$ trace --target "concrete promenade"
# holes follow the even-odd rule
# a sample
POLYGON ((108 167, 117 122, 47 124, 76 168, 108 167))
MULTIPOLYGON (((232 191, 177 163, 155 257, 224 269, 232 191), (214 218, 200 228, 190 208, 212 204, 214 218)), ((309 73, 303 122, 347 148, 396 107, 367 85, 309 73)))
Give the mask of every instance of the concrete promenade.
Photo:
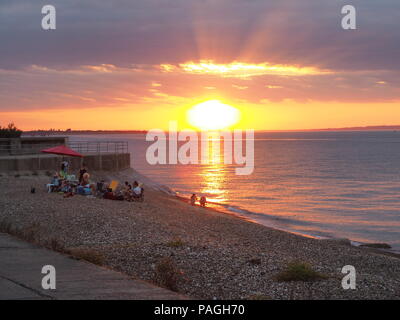
POLYGON ((61 299, 72 300, 93 299, 112 300, 117 299, 160 300, 169 299, 174 300, 187 298, 176 293, 155 286, 146 282, 132 279, 126 275, 107 269, 82 261, 75 260, 65 255, 24 242, 4 233, 0 233, 0 300, 22 299, 27 300, 56 300, 61 299), (47 275, 40 273, 44 265, 53 265, 56 270, 56 289, 43 290, 42 285, 42 279, 47 275))

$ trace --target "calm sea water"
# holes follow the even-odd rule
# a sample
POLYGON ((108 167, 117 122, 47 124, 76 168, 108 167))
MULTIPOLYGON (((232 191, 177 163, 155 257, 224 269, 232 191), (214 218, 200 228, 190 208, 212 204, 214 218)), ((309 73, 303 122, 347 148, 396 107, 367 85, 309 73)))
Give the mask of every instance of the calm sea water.
POLYGON ((71 140, 128 140, 134 168, 160 184, 166 185, 181 195, 189 196, 192 192, 198 195, 205 195, 217 207, 269 226, 303 234, 321 237, 343 237, 362 242, 389 242, 396 250, 400 250, 400 132, 287 132, 283 133, 256 133, 255 150, 255 170, 251 176, 235 176, 235 165, 214 164, 206 165, 149 165, 145 159, 146 149, 152 142, 145 142, 145 135, 112 135, 71 137, 71 140))

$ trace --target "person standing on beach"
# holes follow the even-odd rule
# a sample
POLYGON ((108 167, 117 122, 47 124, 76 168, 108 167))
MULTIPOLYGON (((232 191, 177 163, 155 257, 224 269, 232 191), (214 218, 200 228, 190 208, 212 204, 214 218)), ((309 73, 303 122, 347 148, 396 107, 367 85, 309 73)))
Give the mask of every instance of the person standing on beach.
POLYGON ((63 160, 61 166, 61 170, 65 172, 64 173, 67 175, 68 174, 69 162, 67 160, 63 160))
POLYGON ((81 184, 83 179, 83 176, 86 172, 87 174, 87 169, 85 164, 82 164, 81 168, 79 172, 79 184, 81 184))
POLYGON ((197 200, 196 194, 192 194, 191 199, 190 197, 190 202, 192 206, 194 206, 197 200))

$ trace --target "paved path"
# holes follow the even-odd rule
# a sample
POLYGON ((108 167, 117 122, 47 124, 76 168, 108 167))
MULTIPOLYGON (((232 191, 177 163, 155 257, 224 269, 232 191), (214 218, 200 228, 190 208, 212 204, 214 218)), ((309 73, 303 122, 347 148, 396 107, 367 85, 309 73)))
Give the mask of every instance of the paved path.
POLYGON ((0 300, 9 299, 27 299, 31 300, 42 299, 142 299, 186 299, 186 297, 139 280, 134 280, 123 274, 88 263, 72 259, 67 256, 21 241, 6 234, 0 233, 0 300), (56 270, 56 290, 44 290, 41 285, 44 276, 41 272, 43 265, 53 265, 56 270))

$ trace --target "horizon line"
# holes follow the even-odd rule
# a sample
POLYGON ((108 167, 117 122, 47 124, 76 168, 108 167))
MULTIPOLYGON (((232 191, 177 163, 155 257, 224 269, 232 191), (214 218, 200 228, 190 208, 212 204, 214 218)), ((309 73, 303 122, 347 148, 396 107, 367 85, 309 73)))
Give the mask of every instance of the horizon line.
MULTIPOLYGON (((400 125, 371 125, 369 126, 359 126, 345 127, 329 128, 307 129, 274 129, 276 130, 263 129, 253 130, 256 132, 301 132, 314 131, 312 132, 321 131, 377 131, 400 130, 400 125)), ((144 133, 153 129, 110 129, 106 130, 102 129, 70 129, 72 130, 64 129, 34 129, 32 130, 23 130, 22 129, 23 133, 36 132, 55 132, 71 133, 78 132, 104 132, 108 133, 113 132, 119 133, 118 132, 144 133)), ((229 130, 233 130, 231 129, 225 129, 220 131, 229 130)), ((200 129, 195 131, 201 131, 200 129)), ((241 130, 246 130, 245 128, 241 130)))

